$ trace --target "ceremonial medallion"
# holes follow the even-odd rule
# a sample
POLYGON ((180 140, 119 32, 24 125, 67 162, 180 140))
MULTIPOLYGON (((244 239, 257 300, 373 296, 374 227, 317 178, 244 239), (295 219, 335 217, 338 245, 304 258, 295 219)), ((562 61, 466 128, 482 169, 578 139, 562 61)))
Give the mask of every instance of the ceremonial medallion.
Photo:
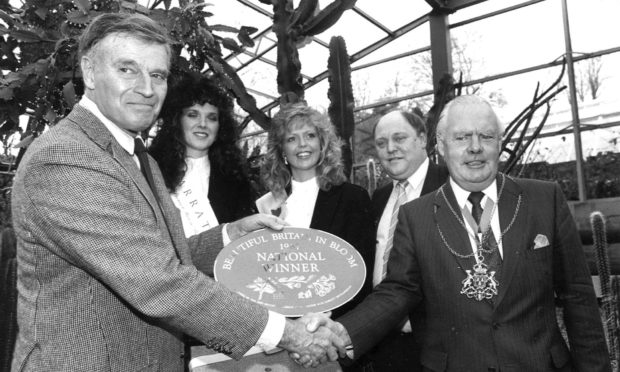
POLYGON ((485 299, 491 299, 498 293, 497 290, 498 282, 494 277, 495 271, 488 272, 487 265, 481 262, 477 262, 473 267, 473 275, 471 270, 466 270, 467 278, 462 281, 463 287, 460 293, 465 294, 468 298, 472 298, 478 301, 481 301, 485 299))

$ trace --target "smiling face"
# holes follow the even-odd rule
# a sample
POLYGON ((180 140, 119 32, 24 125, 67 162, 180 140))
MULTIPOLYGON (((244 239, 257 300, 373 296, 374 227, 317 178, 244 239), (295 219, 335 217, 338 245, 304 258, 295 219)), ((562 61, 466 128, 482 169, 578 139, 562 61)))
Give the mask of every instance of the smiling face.
POLYGON ((387 174, 394 180, 405 180, 413 174, 427 157, 426 150, 426 137, 424 133, 419 134, 403 116, 400 112, 396 111, 387 114, 380 119, 375 129, 375 148, 379 159, 387 174))
POLYGON ((295 118, 288 124, 284 137, 283 149, 284 155, 290 166, 293 179, 297 181, 302 182, 312 178, 316 176, 316 170, 321 154, 321 148, 319 134, 316 127, 299 118, 295 118))
POLYGON ((482 191, 492 183, 498 171, 498 164, 501 145, 501 136, 499 124, 495 115, 490 107, 480 104, 466 105, 460 104, 450 108, 438 148, 439 152, 445 160, 451 176, 457 184, 467 191, 482 191))
POLYGON ((218 108, 208 103, 201 104, 195 104, 182 110, 179 120, 182 127, 184 141, 186 146, 187 156, 194 158, 198 158, 207 155, 209 147, 215 142, 219 128, 219 112, 218 108))
POLYGON ((169 69, 169 52, 165 45, 146 42, 125 34, 110 34, 102 39, 88 54, 82 57, 81 64, 87 96, 97 105, 102 114, 122 129, 133 134, 143 131, 153 124, 157 117, 160 110, 167 91, 167 77, 169 69))

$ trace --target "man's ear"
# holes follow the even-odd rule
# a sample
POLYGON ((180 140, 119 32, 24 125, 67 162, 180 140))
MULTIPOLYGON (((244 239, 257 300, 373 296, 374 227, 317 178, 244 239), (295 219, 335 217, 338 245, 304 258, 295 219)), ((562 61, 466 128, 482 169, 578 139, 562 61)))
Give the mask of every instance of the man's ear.
POLYGON ((427 137, 426 133, 419 133, 418 137, 423 146, 423 148, 426 148, 427 144, 427 137))
POLYGON ((444 157, 444 141, 443 137, 439 136, 437 136, 436 139, 436 148, 439 154, 443 157, 444 157))
POLYGON ((80 66, 82 71, 83 81, 86 88, 90 90, 94 89, 95 85, 94 78, 94 68, 95 70, 94 61, 88 56, 83 56, 80 62, 80 66))

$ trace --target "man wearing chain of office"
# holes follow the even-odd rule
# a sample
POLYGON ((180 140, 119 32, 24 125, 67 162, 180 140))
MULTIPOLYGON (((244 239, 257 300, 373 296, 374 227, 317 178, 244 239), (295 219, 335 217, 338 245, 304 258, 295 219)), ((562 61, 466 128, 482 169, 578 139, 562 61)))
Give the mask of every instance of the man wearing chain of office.
POLYGON ((497 172, 503 132, 501 124, 489 103, 477 96, 459 96, 448 103, 441 114, 437 128, 438 150, 448 167, 451 178, 437 191, 403 205, 400 210, 386 277, 362 304, 338 319, 350 336, 354 359, 362 355, 408 314, 409 310, 423 299, 428 319, 421 354, 421 363, 426 371, 588 371, 611 371, 610 364, 595 294, 576 226, 561 190, 556 183, 514 178, 497 172), (561 304, 568 337, 564 340, 556 319, 556 302, 561 304))

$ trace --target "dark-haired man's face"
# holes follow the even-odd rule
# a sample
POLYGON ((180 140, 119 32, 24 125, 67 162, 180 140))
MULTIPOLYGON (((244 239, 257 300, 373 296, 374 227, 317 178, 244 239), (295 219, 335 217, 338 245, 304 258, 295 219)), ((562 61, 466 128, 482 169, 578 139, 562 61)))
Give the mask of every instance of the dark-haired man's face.
POLYGON ((426 150, 426 136, 423 132, 419 134, 407 121, 400 112, 395 111, 387 114, 380 119, 375 129, 375 148, 380 162, 388 175, 395 180, 405 180, 413 174, 427 157, 426 150))
POLYGON ((122 129, 132 133, 140 132, 151 126, 157 118, 167 91, 167 78, 169 70, 169 52, 165 45, 146 42, 129 35, 119 34, 111 34, 102 39, 89 54, 82 59, 82 68, 87 96, 96 103, 102 114, 122 129))

